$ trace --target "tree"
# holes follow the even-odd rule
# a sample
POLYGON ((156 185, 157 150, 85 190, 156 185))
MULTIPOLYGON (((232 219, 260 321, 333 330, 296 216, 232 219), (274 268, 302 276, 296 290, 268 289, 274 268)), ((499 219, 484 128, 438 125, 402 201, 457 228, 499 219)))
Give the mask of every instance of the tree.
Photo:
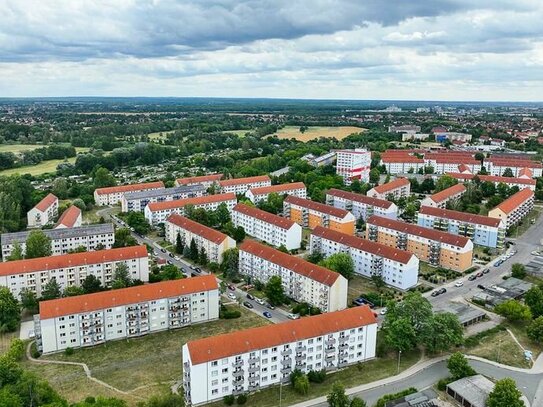
POLYGON ((129 226, 133 228, 136 233, 143 235, 147 234, 150 230, 151 227, 148 221, 142 212, 129 212, 126 218, 126 221, 129 226))
POLYGON ((7 287, 0 287, 0 333, 9 332, 15 331, 18 327, 21 319, 19 303, 7 287))
POLYGON ((339 382, 334 383, 330 392, 327 396, 327 400, 329 407, 349 407, 350 403, 348 396, 346 395, 344 386, 339 382))
POLYGON ((350 407, 367 407, 367 405, 365 401, 358 397, 354 397, 352 400, 351 398, 350 407))
POLYGON ((198 259, 199 253, 198 248, 194 239, 193 237, 190 242, 189 250, 190 250, 189 258, 194 261, 197 261, 198 259))
POLYGON ((47 257, 51 256, 52 251, 51 244, 51 239, 46 236, 43 231, 39 230, 32 230, 28 236, 26 242, 26 257, 27 259, 43 257, 47 257))
POLYGON ((219 224, 219 226, 223 226, 230 222, 231 218, 230 213, 226 204, 223 201, 217 208, 215 212, 215 216, 217 221, 219 224))
POLYGON ((433 315, 424 339, 427 349, 432 352, 440 352, 462 344, 463 342, 463 328, 457 316, 454 314, 447 312, 440 312, 433 315))
POLYGON ((457 184, 458 182, 456 179, 449 175, 444 175, 440 177, 436 183, 436 189, 435 187, 436 192, 438 192, 446 189, 452 186, 457 184))
POLYGON ((177 266, 168 264, 163 266, 160 273, 160 280, 164 281, 169 280, 174 280, 183 278, 183 274, 177 266))
POLYGON ((502 175, 504 177, 514 177, 514 175, 512 169, 508 167, 508 168, 505 169, 502 175))
POLYGON ((128 287, 132 285, 132 280, 130 276, 129 268, 127 264, 123 262, 117 264, 113 277, 111 285, 113 289, 124 288, 128 287))
POLYGON ((66 199, 68 194, 68 186, 69 188, 68 181, 63 177, 58 177, 53 181, 52 188, 52 193, 60 199, 66 199))
POLYGON ((304 374, 301 375, 295 379, 294 386, 293 386, 295 391, 299 394, 303 395, 307 395, 309 390, 309 381, 306 375, 304 374))
POLYGON ((22 249, 21 244, 17 241, 16 241, 13 246, 11 253, 7 258, 6 260, 8 261, 21 260, 24 258, 22 249))
POLYGON ((450 373, 454 380, 458 380, 462 378, 475 375, 476 371, 470 366, 467 359, 461 352, 456 352, 450 356, 447 362, 447 367, 450 373))
POLYGON ((204 247, 202 246, 199 252, 198 256, 198 260, 199 264, 203 265, 207 265, 208 261, 208 259, 206 251, 204 247))
POLYGON ((220 265, 220 269, 223 273, 226 279, 235 280, 239 277, 239 251, 237 248, 233 248, 224 251, 223 256, 222 262, 220 265))
POLYGON ((116 185, 116 180, 107 168, 99 167, 94 174, 93 181, 95 188, 99 188, 108 187, 116 185))
POLYGON ((41 299, 44 300, 48 300, 60 298, 62 293, 61 288, 55 277, 52 277, 45 285, 42 291, 41 295, 41 299))
POLYGON ((493 182, 487 181, 485 181, 480 184, 480 189, 483 194, 484 197, 490 197, 496 194, 496 188, 493 182))
POLYGON ((529 306, 533 318, 537 318, 543 315, 543 290, 538 286, 534 286, 526 292, 524 299, 525 304, 529 306))
POLYGON ((64 297, 78 296, 79 295, 85 294, 84 289, 81 287, 77 286, 73 285, 75 286, 70 286, 65 288, 63 294, 64 297))
POLYGON ((493 391, 489 395, 486 402, 487 407, 525 407, 525 403, 521 400, 522 394, 518 389, 514 380, 510 378, 504 378, 496 382, 493 391))
POLYGON ((177 233, 176 240, 175 249, 176 253, 181 254, 183 254, 183 250, 185 245, 180 233, 177 233))
POLYGON ((284 301, 285 297, 282 282, 281 276, 272 276, 268 281, 265 287, 265 293, 271 305, 281 305, 284 301))
POLYGON ((379 182, 380 176, 380 172, 378 168, 374 168, 370 170, 369 178, 369 182, 373 184, 378 184, 379 182))
POLYGON ((540 316, 531 322, 527 329, 527 334, 529 338, 536 342, 540 344, 543 344, 543 316, 540 316))
POLYGON ((474 158, 482 163, 484 161, 485 157, 483 153, 479 152, 474 155, 474 158))
POLYGON ((72 201, 72 205, 77 207, 82 211, 83 211, 87 210, 87 206, 83 200, 79 198, 77 198, 72 201))
POLYGON ((39 306, 38 300, 37 296, 35 292, 26 287, 20 291, 21 304, 23 308, 32 313, 34 313, 38 310, 39 306))
POLYGON ((320 265, 331 270, 336 272, 340 274, 344 277, 349 280, 354 276, 354 263, 352 259, 348 254, 344 253, 337 253, 332 255, 320 262, 320 265))
POLYGON ((380 291, 386 285, 385 281, 381 275, 379 274, 373 274, 371 277, 371 279, 376 288, 380 291))
POLYGON ((385 339, 388 345, 397 350, 403 352, 414 348, 417 343, 417 332, 407 317, 402 317, 389 322, 388 322, 384 331, 385 333, 385 339))
POLYGON ((240 242, 241 242, 245 239, 246 235, 246 233, 243 227, 242 226, 238 226, 233 229, 231 235, 234 240, 239 243, 240 242))
POLYGON ((526 305, 522 304, 518 301, 511 299, 497 305, 494 309, 495 312, 503 316, 509 320, 513 322, 518 321, 528 321, 532 319, 530 308, 526 305))
POLYGON ((138 244, 136 240, 131 234, 131 233, 130 229, 126 228, 118 228, 115 232, 115 240, 113 246, 115 248, 133 246, 139 245, 138 244))
POLYGON ((526 274, 525 267, 523 264, 518 263, 514 263, 512 266, 511 271, 512 272, 511 275, 516 278, 521 279, 525 278, 526 274))
POLYGON ((102 290, 102 286, 100 281, 95 275, 91 274, 90 274, 85 277, 85 278, 82 283, 82 287, 85 293, 88 294, 98 292, 102 290))

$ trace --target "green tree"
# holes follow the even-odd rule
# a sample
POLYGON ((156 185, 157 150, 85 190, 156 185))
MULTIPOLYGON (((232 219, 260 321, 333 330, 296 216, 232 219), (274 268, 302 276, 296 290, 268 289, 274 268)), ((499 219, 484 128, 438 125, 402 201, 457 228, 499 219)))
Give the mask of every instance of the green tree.
POLYGON ((176 240, 175 249, 176 253, 181 254, 182 256, 184 247, 184 241, 182 238, 180 233, 177 233, 176 240))
POLYGON ((231 216, 227 206, 223 201, 217 208, 215 212, 215 216, 217 221, 219 224, 219 226, 224 226, 229 222, 231 221, 231 216))
POLYGON ((245 239, 246 235, 246 233, 243 227, 242 226, 238 226, 233 229, 231 235, 234 240, 239 243, 240 242, 241 242, 245 239))
POLYGON ((265 287, 264 291, 271 305, 281 305, 284 301, 285 297, 282 282, 281 276, 272 276, 268 281, 265 287))
POLYGON ((349 280, 354 277, 354 263, 352 259, 348 254, 344 253, 337 253, 332 255, 320 262, 320 265, 331 270, 336 272, 340 274, 344 277, 349 280))
POLYGON ((463 344, 463 328, 457 316, 451 313, 444 312, 434 314, 427 330, 424 340, 427 349, 432 352, 441 352, 459 345, 463 344))
POLYGON ((508 168, 505 169, 502 175, 504 177, 514 177, 514 175, 512 169, 508 167, 508 168))
POLYGON ((358 397, 353 397, 355 398, 352 398, 350 403, 350 407, 367 407, 367 405, 365 401, 358 397))
POLYGON ((525 265, 518 263, 514 263, 511 268, 511 276, 520 279, 522 279, 526 277, 525 265))
POLYGON ((377 185, 379 182, 380 176, 380 172, 378 168, 374 168, 370 170, 369 178, 369 182, 377 185))
POLYGON ((327 400, 329 407, 349 407, 350 403, 348 396, 346 395, 344 386, 339 382, 333 384, 331 391, 327 394, 327 400))
POLYGON ((489 395, 486 402, 487 407, 525 407, 525 403, 521 400, 522 394, 518 389, 514 380, 510 378, 504 378, 496 382, 493 391, 489 395))
POLYGON ((85 293, 88 294, 98 292, 102 290, 102 286, 100 281, 95 275, 91 274, 90 274, 85 277, 85 278, 82 283, 82 287, 85 293))
POLYGON ((198 260, 199 264, 203 265, 207 265, 208 261, 208 259, 206 251, 204 247, 202 246, 199 252, 198 256, 198 260))
POLYGON ((511 299, 497 305, 494 309, 495 312, 503 316, 510 321, 514 322, 519 321, 528 321, 532 319, 532 315, 528 306, 523 304, 518 301, 511 299))
POLYGON ((444 175, 440 177, 436 183, 436 189, 435 187, 436 192, 438 192, 446 189, 452 186, 457 184, 458 182, 457 180, 449 175, 444 175))
POLYGON ((198 259, 199 253, 198 248, 194 239, 193 237, 190 242, 189 250, 190 250, 189 258, 194 261, 197 261, 198 259))
POLYGON ((379 291, 386 286, 385 280, 383 278, 380 274, 373 274, 371 277, 372 282, 379 291))
POLYGON ((222 262, 220 265, 220 269, 223 273, 226 279, 235 280, 239 278, 239 251, 237 248, 233 248, 224 251, 223 256, 222 262))
POLYGON ((80 295, 85 294, 84 290, 82 287, 76 286, 69 286, 64 289, 63 296, 66 297, 76 296, 80 295))
POLYGON ((52 277, 45 285, 42 291, 41 295, 41 299, 44 300, 48 300, 60 298, 62 293, 61 288, 55 277, 52 277))
POLYGON ((130 229, 126 228, 118 228, 115 232, 115 238, 113 246, 115 248, 133 246, 139 245, 135 238, 131 235, 131 233, 130 229))
POLYGON ((384 331, 385 335, 385 339, 388 345, 397 350, 403 352, 414 348, 417 343, 417 334, 415 329, 409 319, 405 317, 400 317, 388 322, 384 331))
POLYGON ((18 327, 21 319, 19 303, 7 287, 0 287, 0 333, 9 332, 15 331, 18 327))
POLYGON ((83 200, 79 198, 77 198, 72 201, 72 205, 77 207, 81 210, 83 211, 87 210, 87 206, 83 200))
POLYGON ((309 381, 306 375, 302 374, 295 379, 294 384, 293 386, 295 391, 299 394, 303 395, 307 395, 309 390, 309 381))
POLYGON ((39 307, 38 299, 35 292, 26 287, 21 290, 20 294, 21 302, 22 307, 31 313, 35 313, 38 311, 39 307))
POLYGON ((95 188, 99 188, 108 187, 116 185, 116 181, 114 177, 107 168, 99 167, 94 173, 93 181, 95 188))
POLYGON ((479 152, 474 155, 474 158, 482 163, 484 161, 485 157, 483 153, 482 153, 479 152))
POLYGON ((68 186, 69 188, 68 181, 63 177, 58 177, 53 181, 52 188, 52 193, 60 199, 66 199, 68 194, 68 186))
POLYGON ((51 256, 52 251, 51 244, 51 239, 46 236, 43 231, 39 230, 32 230, 28 236, 26 242, 26 257, 27 259, 43 257, 47 257, 51 256))
POLYGON ((526 292, 524 299, 525 304, 529 306, 533 318, 537 318, 543 315, 543 290, 538 286, 534 286, 526 292))
POLYGON ((17 241, 16 241, 13 246, 11 254, 7 257, 7 260, 10 261, 21 260, 24 258, 22 249, 21 244, 17 241))
POLYGON ((125 288, 132 285, 132 280, 130 276, 129 266, 123 262, 118 263, 114 272, 111 285, 113 289, 125 288))
POLYGON ((476 371, 470 366, 467 359, 461 352, 456 352, 450 356, 447 362, 447 367, 450 373, 454 380, 457 380, 466 377, 475 375, 476 371))
POLYGON ((133 228, 136 233, 143 235, 147 234, 150 231, 151 227, 148 221, 142 212, 129 212, 126 218, 126 221, 129 226, 133 228))
POLYGON ((163 266, 160 273, 160 280, 164 281, 169 280, 174 280, 183 278, 183 274, 177 266, 168 264, 163 266))
POLYGON ((543 344, 543 316, 539 316, 531 322, 527 329, 527 334, 530 339, 540 344, 543 344))

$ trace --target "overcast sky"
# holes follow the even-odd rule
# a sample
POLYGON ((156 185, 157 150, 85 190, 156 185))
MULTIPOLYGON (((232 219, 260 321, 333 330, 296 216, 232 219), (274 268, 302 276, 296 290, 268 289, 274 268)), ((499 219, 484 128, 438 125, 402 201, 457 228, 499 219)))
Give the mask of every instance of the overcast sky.
POLYGON ((182 1, 164 0, 0 0, 0 96, 188 96, 382 99, 542 101, 543 97, 543 0, 535 0, 190 0, 182 1))

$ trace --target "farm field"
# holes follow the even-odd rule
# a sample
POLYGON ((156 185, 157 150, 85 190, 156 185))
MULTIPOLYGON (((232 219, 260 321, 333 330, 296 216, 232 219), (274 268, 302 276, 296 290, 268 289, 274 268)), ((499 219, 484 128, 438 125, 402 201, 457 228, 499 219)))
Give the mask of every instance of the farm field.
MULTIPOLYGON (((47 173, 55 172, 58 164, 62 163, 66 160, 58 159, 60 160, 52 160, 44 161, 37 165, 31 166, 26 166, 4 170, 0 172, 0 176, 7 176, 15 174, 29 174, 34 176, 41 175, 47 173)), ((67 162, 71 163, 75 163, 76 157, 67 158, 67 162)))
POLYGON ((286 126, 275 133, 279 137, 277 138, 286 139, 294 138, 304 142, 323 137, 330 138, 334 138, 341 140, 354 133, 359 133, 365 131, 365 129, 352 126, 328 127, 319 127, 321 126, 310 127, 303 133, 299 132, 300 126, 286 126))
MULTIPOLYGON (((46 147, 41 144, 2 144, 0 147, 0 152, 11 152, 16 154, 21 152, 34 150, 39 148, 46 147)), ((90 149, 86 147, 76 147, 76 153, 80 153, 89 151, 90 149)))

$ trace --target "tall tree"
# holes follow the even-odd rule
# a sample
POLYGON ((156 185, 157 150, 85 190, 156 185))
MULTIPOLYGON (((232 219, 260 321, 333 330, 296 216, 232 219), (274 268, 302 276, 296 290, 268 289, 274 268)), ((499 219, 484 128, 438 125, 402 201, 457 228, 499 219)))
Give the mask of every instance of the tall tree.
POLYGON ((21 290, 20 294, 21 302, 22 307, 31 313, 36 313, 39 308, 39 304, 38 299, 35 292, 26 287, 21 290))
POLYGON ((533 318, 537 318, 543 315, 543 290, 538 286, 534 286, 526 292, 524 299, 525 303, 530 309, 533 318))
POLYGON ((513 322, 522 321, 528 321, 532 319, 532 315, 528 306, 523 304, 516 300, 511 299, 497 305, 494 309, 495 312, 503 316, 509 320, 513 322))
POLYGON ((7 287, 0 287, 0 333, 9 332, 15 331, 18 327, 21 319, 19 303, 7 287))
POLYGON ((351 256, 345 253, 336 253, 321 261, 320 265, 327 268, 340 274, 344 277, 349 280, 354 277, 354 263, 351 256))
POLYGON ((28 236, 26 242, 26 257, 27 259, 51 256, 52 250, 51 239, 46 236, 43 231, 39 230, 32 230, 28 236))
POLYGON ((131 233, 130 229, 126 228, 118 228, 115 232, 115 238, 113 246, 115 248, 132 246, 136 246, 138 244, 136 240, 131 234, 131 233))
POLYGON ((441 352, 445 350, 450 349, 463 343, 463 328, 457 316, 451 313, 445 312, 434 314, 427 330, 424 340, 427 349, 433 352, 441 352))
POLYGON ((198 248, 194 239, 193 237, 190 242, 190 246, 189 247, 190 251, 190 255, 189 258, 194 261, 197 261, 199 256, 199 253, 198 248))
POLYGON ((514 175, 512 169, 508 167, 508 168, 505 169, 502 175, 504 177, 514 177, 514 175))
POLYGON ((282 282, 281 276, 272 276, 268 281, 265 287, 265 293, 271 305, 281 305, 284 301, 285 297, 282 282))
POLYGON ((11 254, 7 257, 7 261, 21 260, 24 258, 21 244, 17 241, 16 241, 13 246, 11 254))
POLYGON ((447 367, 450 373, 454 380, 457 380, 468 376, 472 376, 476 374, 476 371, 470 366, 466 357, 460 352, 456 352, 450 356, 447 362, 447 367))
POLYGON ((438 192, 446 189, 452 186, 457 184, 458 182, 457 180, 449 175, 444 175, 440 177, 436 183, 436 189, 435 187, 436 192, 438 192))
POLYGON ((91 274, 90 274, 85 277, 85 278, 82 283, 82 287, 85 293, 88 294, 98 292, 102 290, 102 286, 100 281, 95 275, 91 274))
POLYGON ((61 297, 61 288, 55 277, 52 277, 45 285, 43 290, 42 291, 41 299, 43 300, 47 300, 56 299, 61 297))
POLYGON ((539 316, 539 317, 533 320, 530 324, 527 329, 527 334, 530 339, 540 344, 543 344, 543 316, 539 316))
POLYGON ((175 252, 182 255, 185 244, 184 246, 184 241, 182 238, 180 233, 177 233, 176 239, 175 252))
POLYGON ((128 287, 132 285, 132 280, 130 274, 129 268, 127 264, 123 262, 117 264, 113 277, 111 286, 115 289, 128 287))
POLYGON ((239 278, 239 251, 237 248, 233 248, 224 251, 223 256, 222 262, 220 265, 220 269, 224 274, 225 278, 233 280, 239 278))
POLYGON ((200 249, 198 256, 198 260, 199 264, 203 265, 207 265, 208 263, 208 257, 205 248, 202 246, 200 249))
POLYGON ((99 167, 94 173, 93 182, 95 187, 98 188, 108 187, 116 185, 116 181, 112 174, 111 174, 109 170, 103 167, 99 167))
POLYGON ((514 380, 510 378, 504 378, 496 382, 493 391, 489 395, 486 402, 487 407, 524 407, 525 405, 521 398, 522 394, 520 390, 518 389, 514 380))
POLYGON ((350 403, 348 396, 346 395, 344 386, 339 382, 333 384, 331 391, 327 394, 327 400, 329 407, 349 407, 350 403))

